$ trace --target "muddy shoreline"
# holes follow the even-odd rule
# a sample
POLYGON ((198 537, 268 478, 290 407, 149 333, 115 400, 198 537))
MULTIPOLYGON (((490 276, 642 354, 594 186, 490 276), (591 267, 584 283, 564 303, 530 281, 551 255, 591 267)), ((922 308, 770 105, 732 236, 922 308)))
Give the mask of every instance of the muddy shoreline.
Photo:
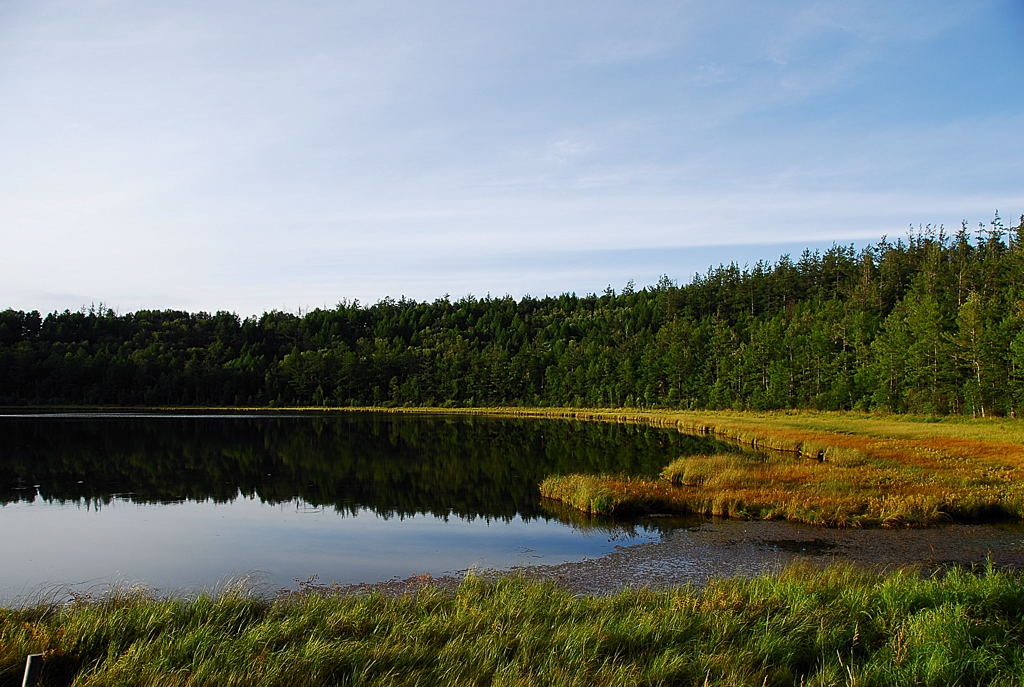
POLYGON ((659 541, 622 546, 603 556, 576 562, 519 566, 506 571, 472 570, 439 577, 423 576, 377 583, 331 586, 330 590, 345 593, 367 593, 404 594, 427 584, 454 589, 467 573, 489 576, 517 574, 536 579, 548 580, 574 593, 590 595, 611 594, 626 588, 659 588, 684 585, 704 586, 713 578, 774 574, 796 562, 815 564, 850 563, 882 571, 912 566, 926 573, 951 566, 976 567, 990 563, 1001 568, 1024 569, 1024 526, 1019 524, 993 525, 951 525, 921 529, 829 529, 780 521, 769 522, 714 519, 691 526, 666 530, 659 541))

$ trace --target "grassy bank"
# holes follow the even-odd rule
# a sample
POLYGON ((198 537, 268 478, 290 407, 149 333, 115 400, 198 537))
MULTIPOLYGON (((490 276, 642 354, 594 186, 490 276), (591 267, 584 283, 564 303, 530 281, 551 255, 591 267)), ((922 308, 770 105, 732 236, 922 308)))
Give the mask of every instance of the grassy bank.
MULTIPOLYGON (((545 409, 472 409, 448 411, 464 415, 534 417, 650 424, 696 434, 708 434, 742 448, 762 452, 763 460, 735 455, 684 457, 667 467, 662 480, 644 480, 618 475, 568 475, 549 478, 541 484, 541 494, 585 511, 603 514, 650 512, 674 512, 750 518, 778 518, 834 526, 922 526, 951 520, 976 521, 1024 518, 1024 423, 1008 418, 976 419, 819 412, 672 411, 545 409), (685 479, 685 474, 704 476, 685 479)), ((439 412, 435 410, 397 409, 388 412, 439 412)))
POLYGON ((684 512, 733 517, 774 518, 836 526, 925 525, 951 520, 972 521, 1024 517, 1024 424, 1014 420, 945 419, 841 413, 637 412, 561 411, 531 411, 530 415, 646 423, 693 433, 710 434, 743 448, 763 452, 761 460, 741 455, 683 457, 666 468, 662 480, 642 480, 619 476, 572 475, 548 478, 540 487, 543 495, 591 512, 610 514, 629 512, 684 512))
POLYGON ((25 654, 45 652, 49 684, 104 685, 269 685, 326 684, 393 685, 882 685, 1021 684, 1024 672, 1024 577, 994 570, 978 575, 953 570, 940 578, 923 579, 912 573, 879 575, 845 567, 818 569, 803 567, 772 577, 715 581, 704 589, 683 588, 664 591, 625 591, 610 597, 577 597, 548 585, 510 577, 491 582, 469 577, 452 595, 431 587, 401 598, 299 594, 269 602, 235 592, 192 600, 152 600, 140 594, 125 593, 97 601, 0 611, 0 684, 18 684, 25 654))

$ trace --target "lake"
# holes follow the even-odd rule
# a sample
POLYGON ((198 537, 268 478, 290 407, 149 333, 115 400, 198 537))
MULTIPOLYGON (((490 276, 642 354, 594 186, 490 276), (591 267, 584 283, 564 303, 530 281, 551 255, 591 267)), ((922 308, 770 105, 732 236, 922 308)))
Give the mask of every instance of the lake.
POLYGON ((873 566, 979 564, 1024 568, 1024 529, 1020 524, 947 526, 922 530, 832 530, 783 522, 754 522, 652 517, 628 522, 594 518, 541 499, 536 485, 547 475, 577 472, 654 476, 674 457, 733 449, 711 439, 639 425, 551 420, 365 413, 217 414, 0 414, 0 525, 4 553, 0 567, 0 604, 67 599, 69 594, 100 594, 116 585, 141 585, 159 594, 185 594, 218 589, 241 579, 265 594, 307 583, 351 585, 460 573, 469 569, 506 570, 520 565, 583 593, 607 593, 626 586, 702 583, 715 577, 775 572, 794 560, 845 561, 873 566))
POLYGON ((245 576, 266 590, 295 587, 301 580, 347 584, 459 572, 470 568, 505 569, 519 565, 551 565, 601 556, 623 545, 659 540, 669 524, 656 520, 626 524, 595 522, 541 501, 536 486, 546 475, 573 472, 654 475, 675 456, 717 451, 723 446, 712 440, 644 426, 560 421, 370 414, 160 414, 89 413, 0 415, 0 518, 5 554, 0 576, 0 602, 7 603, 44 596, 103 591, 113 584, 142 584, 160 593, 186 593, 222 586, 245 576))

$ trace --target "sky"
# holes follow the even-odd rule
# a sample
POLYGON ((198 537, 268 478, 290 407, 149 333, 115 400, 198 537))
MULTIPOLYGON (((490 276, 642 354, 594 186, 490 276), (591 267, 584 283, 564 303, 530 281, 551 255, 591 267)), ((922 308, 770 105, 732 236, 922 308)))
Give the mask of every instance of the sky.
POLYGON ((684 283, 713 264, 777 259, 783 253, 905 236, 910 226, 990 222, 996 211, 1013 226, 1024 209, 1024 6, 1022 0, 839 0, 507 1, 0 0, 0 307, 46 312, 102 304, 119 312, 153 308, 238 312, 242 317, 274 309, 294 312, 359 299, 545 295, 654 284, 662 274, 684 283))

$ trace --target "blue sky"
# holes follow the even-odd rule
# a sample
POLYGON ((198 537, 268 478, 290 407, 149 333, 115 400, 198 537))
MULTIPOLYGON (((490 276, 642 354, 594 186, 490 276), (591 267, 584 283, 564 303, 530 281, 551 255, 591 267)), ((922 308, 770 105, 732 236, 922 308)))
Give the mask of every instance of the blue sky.
POLYGON ((167 307, 249 314, 405 296, 424 301, 443 296, 601 292, 606 285, 653 284, 662 273, 682 282, 718 262, 773 260, 783 252, 904 235, 909 225, 989 221, 996 210, 1013 225, 1024 210, 1024 6, 1019 0, 855 2, 774 1, 578 2, 336 2, 61 0, 0 0, 0 307, 49 311, 102 302, 120 311, 167 307))

